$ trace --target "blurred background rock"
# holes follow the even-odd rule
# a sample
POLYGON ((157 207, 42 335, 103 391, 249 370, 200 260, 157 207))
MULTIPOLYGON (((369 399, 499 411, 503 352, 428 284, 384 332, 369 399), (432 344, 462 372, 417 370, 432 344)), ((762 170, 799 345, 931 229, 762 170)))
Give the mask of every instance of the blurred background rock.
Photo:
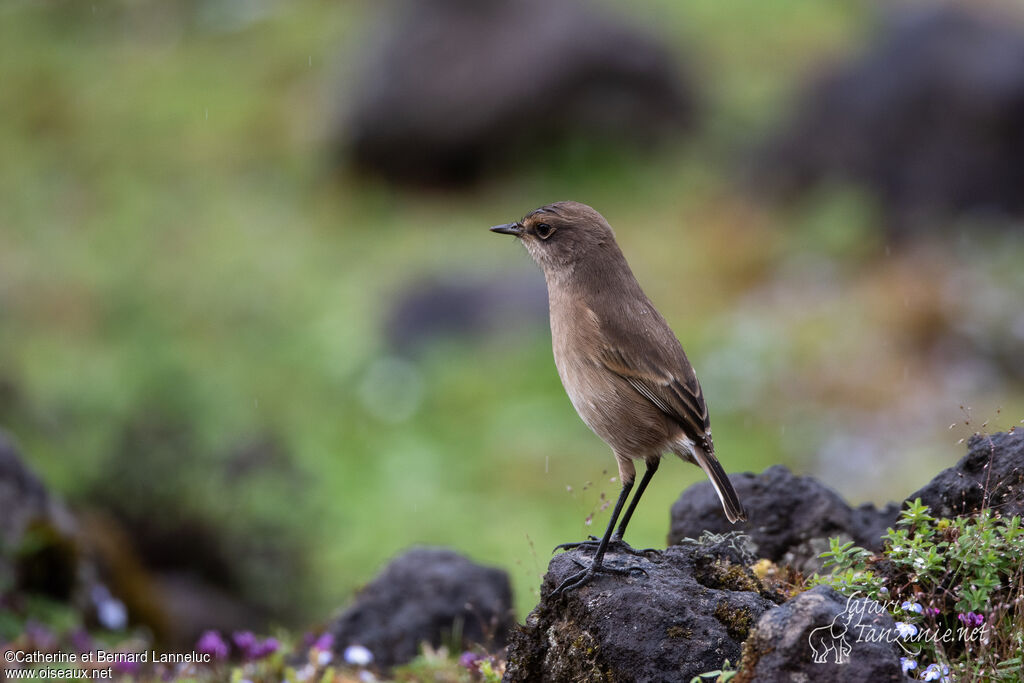
POLYGON ((758 163, 756 179, 784 196, 806 193, 817 183, 837 181, 860 185, 878 199, 892 228, 899 232, 943 230, 951 217, 973 214, 976 223, 1019 219, 1024 209, 1024 128, 1024 30, 1019 21, 1007 23, 1004 14, 985 4, 975 7, 942 4, 897 6, 878 21, 877 32, 860 55, 828 67, 801 95, 790 124, 772 137, 758 163))
POLYGON ((409 0, 391 5, 381 23, 377 44, 368 51, 337 134, 339 152, 361 168, 400 183, 457 184, 500 171, 505 164, 528 165, 548 155, 550 147, 573 140, 600 145, 641 145, 646 149, 690 124, 695 110, 693 89, 681 76, 681 63, 651 32, 629 28, 627 18, 604 12, 598 5, 570 0, 409 0))
MULTIPOLYGON (((540 275, 527 258, 485 230, 546 202, 569 198, 591 203, 609 218, 644 287, 683 340, 709 398, 718 448, 728 470, 760 472, 776 462, 818 477, 854 504, 900 498, 958 459, 972 431, 1007 429, 1024 419, 1024 268, 1020 210, 1021 12, 1013 3, 899 5, 893 18, 870 3, 641 0, 628 5, 532 1, 395 3, 246 0, 4 3, 0 13, 0 419, 41 481, 68 503, 97 546, 128 548, 127 556, 97 564, 99 576, 126 576, 129 614, 173 642, 188 642, 203 623, 222 628, 324 620, 389 558, 412 544, 444 545, 510 571, 520 616, 533 604, 551 546, 586 535, 615 487, 606 448, 578 421, 553 371, 540 275), (132 590, 159 596, 155 606, 132 608, 132 590)), ((659 545, 668 529, 670 503, 701 473, 669 462, 630 528, 635 546, 659 545)))

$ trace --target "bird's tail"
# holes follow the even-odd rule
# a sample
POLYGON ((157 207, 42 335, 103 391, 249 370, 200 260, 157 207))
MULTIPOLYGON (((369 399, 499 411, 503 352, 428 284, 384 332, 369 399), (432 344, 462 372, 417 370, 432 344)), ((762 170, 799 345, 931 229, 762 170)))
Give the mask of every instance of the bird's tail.
POLYGON ((721 502, 727 518, 732 523, 739 521, 746 521, 747 515, 727 475, 714 454, 697 447, 693 449, 693 458, 706 474, 714 488, 721 502))

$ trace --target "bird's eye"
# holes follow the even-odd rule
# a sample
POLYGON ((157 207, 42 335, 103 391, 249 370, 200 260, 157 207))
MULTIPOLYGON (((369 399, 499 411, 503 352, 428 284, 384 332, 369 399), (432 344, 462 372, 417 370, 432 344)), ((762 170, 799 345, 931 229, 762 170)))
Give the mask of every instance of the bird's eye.
POLYGON ((548 224, 544 223, 540 223, 536 225, 535 230, 536 234, 542 239, 547 239, 552 233, 553 235, 554 229, 548 224))

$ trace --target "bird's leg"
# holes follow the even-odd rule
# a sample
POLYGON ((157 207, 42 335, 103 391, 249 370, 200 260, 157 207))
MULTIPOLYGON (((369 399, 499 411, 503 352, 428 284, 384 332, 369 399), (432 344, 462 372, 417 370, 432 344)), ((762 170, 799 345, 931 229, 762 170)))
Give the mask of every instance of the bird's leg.
MULTIPOLYGON (((652 460, 647 462, 645 472, 638 485, 635 493, 621 520, 617 529, 610 539, 608 545, 615 550, 638 556, 644 556, 648 553, 655 552, 654 549, 636 550, 623 540, 624 533, 639 501, 658 468, 661 460, 652 460)), ((580 547, 589 548, 599 546, 600 541, 592 537, 589 541, 561 544, 555 547, 556 551, 560 549, 568 550, 580 547)))
POLYGON ((612 573, 630 573, 628 569, 609 568, 603 566, 603 559, 622 508, 633 486, 633 480, 623 481, 623 486, 604 534, 598 545, 593 561, 589 567, 565 579, 550 595, 553 596, 573 590, 589 582, 597 572, 612 573))
POLYGON ((651 480, 658 469, 660 463, 660 459, 654 459, 646 462, 645 472, 629 505, 625 512, 614 536, 618 540, 622 540, 626 529, 636 507, 651 480))

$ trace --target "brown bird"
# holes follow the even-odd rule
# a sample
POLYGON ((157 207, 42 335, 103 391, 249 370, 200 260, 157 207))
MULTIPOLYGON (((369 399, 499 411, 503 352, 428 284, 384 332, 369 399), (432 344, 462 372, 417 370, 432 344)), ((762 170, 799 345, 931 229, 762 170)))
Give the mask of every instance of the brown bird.
POLYGON ((636 554, 622 539, 635 507, 667 451, 701 467, 715 488, 730 522, 746 520, 746 513, 714 452, 708 411, 698 379, 674 333, 640 287, 615 240, 610 224, 594 209, 578 202, 559 202, 536 209, 520 221, 492 227, 493 232, 517 236, 544 272, 548 292, 554 361, 564 387, 580 418, 615 452, 622 488, 602 539, 562 545, 558 548, 597 547, 591 566, 565 580, 554 593, 572 590, 588 582, 598 572, 623 573, 602 564, 609 544, 636 554), (643 460, 647 468, 613 536, 613 530, 635 481, 634 460, 643 460))

